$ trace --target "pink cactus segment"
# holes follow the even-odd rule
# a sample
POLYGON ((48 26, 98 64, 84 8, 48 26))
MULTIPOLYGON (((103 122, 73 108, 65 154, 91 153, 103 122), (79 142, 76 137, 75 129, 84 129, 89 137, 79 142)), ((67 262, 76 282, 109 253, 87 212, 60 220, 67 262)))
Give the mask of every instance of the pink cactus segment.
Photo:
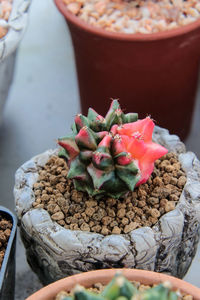
POLYGON ((122 138, 122 136, 121 136, 117 134, 117 135, 114 136, 114 138, 112 146, 113 155, 115 156, 123 152, 127 152, 127 150, 125 149, 127 149, 122 138))
POLYGON ((84 140, 85 140, 89 139, 88 130, 87 132, 87 127, 83 127, 83 129, 82 127, 77 135, 78 136, 82 138, 84 140))
POLYGON ((119 108, 117 109, 115 110, 117 111, 115 111, 118 116, 119 116, 123 113, 121 109, 119 108))
POLYGON ((100 115, 99 114, 96 118, 96 122, 97 121, 103 122, 104 121, 104 117, 100 115))
POLYGON ((89 110, 91 115, 92 114, 94 117, 96 114, 96 121, 104 122, 102 121, 104 121, 104 117, 97 113, 94 109, 90 107, 89 110))
POLYGON ((107 135, 108 135, 108 131, 101 131, 99 132, 95 132, 96 136, 101 140, 107 135))
POLYGON ((133 160, 131 154, 127 152, 127 148, 124 142, 123 141, 123 137, 119 135, 115 135, 113 142, 112 149, 114 156, 120 155, 121 154, 125 154, 118 157, 117 158, 117 163, 120 165, 125 165, 129 164, 133 160))
POLYGON ((116 124, 114 124, 111 129, 110 132, 114 135, 118 134, 117 133, 118 127, 120 127, 116 124))
POLYGON ((126 151, 130 152, 132 156, 135 159, 139 159, 143 157, 143 156, 146 152, 146 143, 142 139, 135 137, 136 136, 131 137, 124 135, 122 135, 121 138, 125 147, 126 151))
POLYGON ((122 166, 130 164, 133 160, 131 155, 132 154, 128 153, 126 155, 118 157, 117 159, 117 163, 122 166))
POLYGON ((57 141, 60 146, 64 148, 64 149, 68 151, 67 152, 70 158, 70 160, 74 158, 79 154, 79 150, 77 146, 74 142, 75 141, 73 141, 69 139, 66 140, 62 139, 64 140, 59 140, 57 141))
POLYGON ((112 140, 112 136, 109 134, 107 134, 102 140, 99 144, 98 147, 103 147, 110 148, 111 140, 112 140))
POLYGON ((154 161, 158 159, 164 155, 168 152, 168 150, 160 145, 152 142, 151 142, 147 144, 147 149, 145 155, 140 159, 139 160, 139 167, 141 171, 141 177, 137 184, 138 185, 139 185, 146 182, 150 176, 153 171, 154 167, 154 161))
POLYGON ((97 179, 101 178, 102 176, 105 172, 99 169, 95 168, 93 164, 90 164, 87 168, 88 172, 90 170, 88 169, 95 170, 95 175, 97 179))
POLYGON ((168 152, 168 150, 160 145, 152 142, 152 136, 154 125, 153 121, 148 117, 147 118, 131 123, 125 124, 117 129, 118 133, 121 137, 121 139, 126 149, 126 151, 130 153, 132 157, 132 159, 138 161, 138 165, 140 170, 140 174, 141 176, 137 186, 141 184, 146 182, 151 174, 154 168, 154 162, 168 152))
POLYGON ((75 140, 78 145, 81 145, 86 148, 91 150, 95 150, 97 146, 96 143, 94 136, 92 134, 90 129, 86 126, 84 126, 84 127, 80 129, 79 133, 76 135, 75 140))
POLYGON ((145 119, 139 120, 135 122, 129 123, 127 123, 118 128, 118 134, 123 135, 134 136, 136 133, 137 131, 137 135, 140 134, 140 139, 142 139, 146 142, 151 141, 152 139, 153 130, 155 125, 153 121, 149 118, 151 117, 146 117, 145 119))
POLYGON ((74 121, 75 119, 75 124, 77 124, 79 128, 82 128, 85 124, 84 125, 80 117, 81 116, 79 113, 77 116, 76 114, 74 121))
POLYGON ((104 158, 104 160, 106 159, 110 159, 110 155, 107 153, 97 152, 93 154, 93 161, 97 164, 95 165, 99 166, 104 158))

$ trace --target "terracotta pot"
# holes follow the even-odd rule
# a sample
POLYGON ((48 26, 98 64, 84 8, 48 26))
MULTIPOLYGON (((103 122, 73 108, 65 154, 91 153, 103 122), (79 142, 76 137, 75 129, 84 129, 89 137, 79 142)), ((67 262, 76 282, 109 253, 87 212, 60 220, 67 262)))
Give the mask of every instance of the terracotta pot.
MULTIPOLYGON (((58 281, 43 288, 25 300, 53 300, 56 295, 62 290, 69 291, 77 284, 87 287, 91 287, 93 284, 98 283, 107 284, 113 277, 116 272, 116 269, 108 269, 104 270, 100 270, 88 272, 68 277, 58 281)), ((154 284, 158 284, 164 281, 168 281, 172 283, 172 285, 175 290, 179 290, 183 293, 192 295, 194 298, 194 300, 200 300, 200 289, 186 282, 171 276, 166 275, 149 271, 140 270, 124 269, 117 269, 122 271, 124 275, 128 280, 133 281, 137 281, 143 284, 150 285, 154 284)))
POLYGON ((76 65, 80 91, 81 105, 83 114, 87 113, 88 107, 92 107, 100 113, 104 115, 110 102, 110 98, 119 98, 122 106, 126 107, 127 111, 133 111, 138 112, 141 118, 145 117, 149 114, 153 116, 160 126, 168 128, 171 133, 178 134, 181 139, 185 139, 190 130, 191 121, 195 102, 195 97, 197 86, 200 52, 200 20, 188 25, 177 29, 159 33, 149 34, 130 34, 113 33, 94 27, 82 21, 68 11, 62 0, 55 0, 56 5, 66 19, 70 30, 75 53, 76 65))
POLYGON ((185 152, 184 144, 180 142, 179 138, 174 135, 170 135, 166 129, 155 127, 153 135, 153 140, 167 148, 171 152, 175 152, 178 156, 180 162, 186 173, 187 181, 180 197, 179 202, 174 210, 163 215, 153 227, 143 227, 133 230, 126 234, 111 234, 107 236, 98 233, 66 229, 51 219, 49 212, 44 209, 31 207, 35 200, 35 196, 33 190, 33 185, 38 179, 38 171, 49 159, 53 155, 57 155, 58 150, 49 150, 35 157, 28 161, 19 168, 16 173, 15 187, 14 191, 16 206, 16 210, 19 221, 21 236, 26 249, 27 259, 32 269, 36 273, 43 284, 47 284, 70 275, 97 269, 118 268, 133 268, 149 270, 167 274, 182 278, 186 273, 196 252, 200 230, 200 204, 198 200, 200 197, 200 163, 193 152, 185 152))

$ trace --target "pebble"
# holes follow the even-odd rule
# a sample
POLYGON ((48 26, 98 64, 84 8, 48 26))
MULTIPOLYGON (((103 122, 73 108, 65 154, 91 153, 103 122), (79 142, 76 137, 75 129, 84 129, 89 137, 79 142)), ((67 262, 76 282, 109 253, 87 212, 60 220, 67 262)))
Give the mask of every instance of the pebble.
POLYGON ((57 221, 65 219, 64 218, 64 216, 63 212, 59 211, 61 212, 57 212, 55 213, 51 216, 52 220, 57 221))
POLYGON ((89 208, 86 208, 85 212, 87 216, 91 217, 95 212, 95 208, 91 207, 87 207, 89 208))
POLYGON ((112 234, 120 234, 121 233, 121 229, 117 226, 114 226, 113 231, 112 229, 112 234))
POLYGON ((119 211, 117 212, 117 216, 121 219, 124 218, 126 212, 125 208, 123 208, 119 209, 119 211))
POLYGON ((47 206, 47 210, 52 214, 56 214, 55 213, 60 211, 60 207, 56 204, 50 204, 47 206))
POLYGON ((151 215, 152 217, 157 219, 158 218, 160 217, 160 213, 159 210, 158 210, 155 208, 154 207, 151 211, 151 215))
POLYGON ((167 212, 172 211, 175 207, 175 203, 173 202, 167 202, 165 206, 165 212, 167 212))
POLYGON ((184 186, 186 182, 186 177, 185 176, 181 176, 178 180, 177 184, 179 188, 180 186, 180 188, 184 187, 184 186))
POLYGON ((126 225, 124 229, 124 233, 128 233, 133 230, 137 228, 138 226, 139 228, 139 224, 136 222, 130 222, 130 224, 126 225))
POLYGON ((90 228, 88 224, 84 222, 80 227, 81 230, 84 231, 90 231, 90 228))

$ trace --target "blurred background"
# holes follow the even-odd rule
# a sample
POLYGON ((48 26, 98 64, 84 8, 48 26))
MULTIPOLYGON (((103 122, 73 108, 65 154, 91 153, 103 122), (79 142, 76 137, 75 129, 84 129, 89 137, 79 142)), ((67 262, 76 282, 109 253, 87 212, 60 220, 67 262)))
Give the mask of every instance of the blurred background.
MULTIPOLYGON (((33 156, 56 146, 56 142, 57 137, 64 135, 68 132, 75 114, 80 111, 78 88, 72 46, 68 30, 64 19, 55 6, 52 0, 33 0, 30 9, 29 24, 18 51, 14 78, 7 101, 4 113, 4 121, 0 128, 0 203, 14 211, 13 189, 15 172, 18 167, 33 156)), ((41 286, 36 277, 30 269, 26 261, 24 250, 18 234, 17 253, 16 300, 22 300, 36 290, 41 286)), ((193 151, 200 159, 200 83, 199 85, 196 104, 191 133, 186 142, 187 149, 193 151)), ((199 272, 200 264, 200 246, 198 252, 188 273, 185 279, 200 288, 199 272)))

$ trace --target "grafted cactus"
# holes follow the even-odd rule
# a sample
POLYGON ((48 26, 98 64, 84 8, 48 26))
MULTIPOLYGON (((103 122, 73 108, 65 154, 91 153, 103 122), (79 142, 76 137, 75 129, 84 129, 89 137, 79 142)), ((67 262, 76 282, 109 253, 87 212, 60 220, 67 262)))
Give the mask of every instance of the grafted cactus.
POLYGON ((83 288, 82 286, 78 285, 75 287, 74 292, 72 296, 62 296, 62 300, 177 300, 178 298, 177 293, 172 291, 170 283, 166 283, 160 284, 152 288, 149 288, 144 291, 140 291, 130 282, 123 276, 118 274, 113 279, 105 288, 102 293, 96 294, 83 288))
POLYGON ((96 196, 101 197, 105 195, 117 198, 124 196, 129 191, 133 191, 135 186, 147 181, 153 170, 155 160, 167 153, 167 151, 164 147, 152 142, 152 136, 154 125, 153 121, 148 117, 142 120, 137 120, 139 116, 135 113, 124 114, 121 109, 117 100, 113 100, 108 112, 104 118, 100 115, 90 108, 87 117, 80 114, 75 117, 75 121, 72 127, 72 134, 58 139, 58 144, 63 147, 59 155, 66 158, 69 166, 68 178, 73 179, 74 185, 77 190, 86 192, 91 196, 96 196))

